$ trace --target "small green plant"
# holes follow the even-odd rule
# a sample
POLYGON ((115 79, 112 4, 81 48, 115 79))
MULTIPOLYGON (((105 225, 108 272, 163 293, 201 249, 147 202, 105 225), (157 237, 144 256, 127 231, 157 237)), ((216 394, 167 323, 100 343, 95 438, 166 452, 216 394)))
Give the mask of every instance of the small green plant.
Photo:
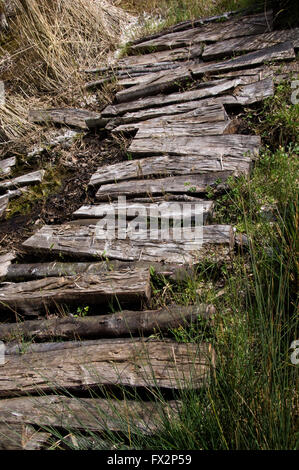
POLYGON ((89 306, 84 306, 86 307, 79 307, 78 306, 76 315, 73 316, 75 317, 84 317, 88 315, 89 311, 89 306))

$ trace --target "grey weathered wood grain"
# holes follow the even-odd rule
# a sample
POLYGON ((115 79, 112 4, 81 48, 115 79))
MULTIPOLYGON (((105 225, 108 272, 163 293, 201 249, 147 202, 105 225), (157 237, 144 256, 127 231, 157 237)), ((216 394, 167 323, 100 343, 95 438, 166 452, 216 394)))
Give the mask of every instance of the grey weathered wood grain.
POLYGON ((98 170, 92 177, 90 181, 90 185, 97 186, 104 184, 132 179, 139 179, 150 176, 162 176, 195 174, 212 171, 230 170, 237 171, 248 171, 251 161, 250 157, 216 157, 209 156, 203 157, 195 155, 188 155, 188 157, 174 156, 167 156, 150 157, 142 159, 127 161, 101 167, 98 170))
POLYGON ((40 123, 49 123, 62 124, 70 126, 78 127, 84 129, 88 129, 98 127, 104 127, 106 121, 102 117, 100 113, 97 113, 86 110, 73 108, 63 108, 61 109, 55 109, 33 110, 29 110, 29 120, 33 122, 40 123))
POLYGON ((0 281, 2 281, 6 277, 8 270, 11 265, 12 261, 14 260, 16 256, 14 252, 9 252, 0 256, 0 281))
POLYGON ((99 305, 117 298, 122 305, 139 304, 144 300, 150 299, 150 277, 148 269, 140 269, 135 271, 127 270, 117 272, 103 273, 100 275, 80 275, 67 277, 49 278, 39 280, 10 284, 0 289, 0 308, 31 315, 63 304, 72 305, 76 304, 99 305))
POLYGON ((200 155, 208 157, 218 157, 229 156, 240 157, 251 154, 253 157, 258 154, 262 139, 258 136, 234 135, 205 136, 199 137, 175 137, 171 139, 164 139, 162 135, 153 138, 145 137, 138 138, 139 130, 137 135, 133 140, 128 150, 133 156, 160 155, 166 154, 171 155, 200 155))
POLYGON ((198 117, 192 117, 187 113, 178 115, 153 119, 126 124, 118 126, 112 130, 112 134, 120 134, 118 133, 131 134, 139 130, 148 135, 162 135, 166 138, 171 138, 177 136, 183 136, 195 137, 209 135, 221 135, 232 134, 236 132, 238 127, 238 120, 230 120, 208 123, 197 123, 198 117))
POLYGON ((0 220, 2 219, 5 214, 9 203, 9 199, 8 195, 2 195, 4 196, 0 196, 0 220))
MULTIPOLYGON (((74 224, 66 224, 59 226, 44 226, 38 232, 23 243, 24 249, 37 253, 66 254, 74 257, 115 259, 125 261, 146 261, 184 264, 189 263, 193 264, 206 257, 211 256, 222 259, 230 255, 234 242, 231 226, 202 226, 202 239, 195 234, 191 240, 189 229, 182 228, 179 232, 180 238, 174 237, 171 229, 167 232, 154 228, 151 232, 142 230, 134 231, 134 225, 128 224, 128 233, 123 231, 117 237, 117 232, 104 234, 100 230, 98 221, 83 223, 74 224)), ((188 184, 191 184, 192 177, 188 177, 188 184)))
POLYGON ((239 70, 245 68, 252 68, 255 66, 271 61, 279 61, 295 59, 296 56, 292 42, 288 41, 283 43, 277 44, 271 47, 260 50, 243 55, 236 58, 221 62, 203 65, 198 65, 192 66, 192 73, 195 78, 209 73, 216 73, 235 70, 239 70))
POLYGON ((128 400, 121 400, 89 398, 71 398, 66 396, 52 395, 45 396, 23 397, 0 400, 0 430, 2 421, 12 428, 16 425, 32 425, 42 429, 57 428, 66 430, 70 432, 75 431, 95 432, 100 433, 106 431, 123 432, 127 433, 129 427, 133 433, 151 434, 158 431, 162 426, 163 416, 176 415, 180 408, 179 402, 169 401, 164 409, 161 404, 154 402, 140 402, 128 400))
POLYGON ((248 76, 229 79, 223 79, 203 82, 198 84, 198 89, 179 93, 174 93, 144 98, 134 101, 121 103, 107 106, 102 112, 102 116, 106 118, 121 116, 126 113, 134 112, 149 108, 157 107, 197 100, 220 95, 233 89, 237 86, 259 80, 259 76, 256 72, 256 77, 248 76))
MULTIPOLYGON (((177 219, 183 221, 184 219, 184 202, 175 202, 147 203, 122 202, 118 201, 117 203, 91 205, 87 206, 83 206, 72 215, 76 218, 94 218, 98 219, 104 217, 126 217, 127 220, 135 218, 137 213, 142 213, 145 208, 148 219, 155 218, 168 218, 177 219)), ((213 201, 203 201, 199 200, 192 204, 190 203, 191 218, 194 220, 196 214, 203 214, 203 222, 205 223, 208 218, 211 214, 213 209, 213 201)), ((186 218, 190 218, 189 212, 186 218)))
POLYGON ((190 101, 157 108, 151 108, 132 113, 126 113, 123 117, 112 120, 107 124, 106 129, 111 130, 115 127, 124 124, 146 121, 159 118, 159 122, 172 122, 176 123, 182 121, 191 123, 193 122, 198 124, 203 123, 215 123, 213 122, 228 120, 227 114, 222 104, 218 103, 214 104, 213 102, 203 103, 199 101, 190 101), (178 115, 184 115, 180 118, 178 115))
POLYGON ((11 157, 0 161, 0 178, 10 175, 12 167, 16 165, 16 157, 11 157))
MULTIPOLYGON (((123 311, 115 314, 81 317, 76 318, 71 316, 50 318, 45 320, 29 320, 17 323, 0 323, 0 340, 4 341, 19 340, 51 341, 55 338, 70 340, 117 337, 150 335, 158 331, 164 332, 172 328, 177 328, 182 325, 189 326, 192 322, 196 322, 199 317, 210 322, 212 316, 215 312, 215 308, 210 305, 200 304, 202 305, 187 306, 171 305, 163 309, 143 311, 123 311)), ((1 420, 1 403, 0 405, 0 422, 1 420)))
POLYGON ((178 47, 183 47, 203 42, 213 42, 243 36, 261 34, 271 30, 271 18, 264 14, 250 16, 234 19, 221 23, 209 24, 184 31, 167 34, 157 38, 134 45, 130 48, 135 52, 142 52, 154 48, 157 50, 174 49, 178 47))
POLYGON ((180 344, 175 342, 147 341, 135 339, 125 339, 121 340, 112 340, 108 342, 102 340, 94 341, 89 346, 88 341, 83 343, 78 347, 37 353, 26 353, 22 355, 9 356, 6 364, 1 367, 0 396, 5 397, 26 395, 35 393, 54 392, 61 389, 83 390, 92 387, 118 385, 136 387, 160 387, 174 389, 192 388, 196 389, 208 384, 211 370, 215 362, 215 354, 212 348, 208 343, 194 344, 180 344))
POLYGON ((138 84, 127 89, 120 91, 116 94, 116 99, 118 103, 135 100, 142 97, 152 95, 152 94, 163 93, 172 88, 177 88, 184 83, 192 79, 191 72, 190 73, 191 67, 182 66, 170 71, 163 71, 146 75, 139 78, 138 84))
POLYGON ((16 188, 28 185, 36 184, 41 183, 45 174, 45 170, 39 170, 34 172, 33 172, 8 180, 4 180, 0 181, 0 188, 1 190, 5 190, 13 188, 16 188))
POLYGON ((259 35, 236 38, 213 44, 206 45, 203 54, 203 58, 207 60, 217 59, 221 57, 227 57, 239 52, 244 52, 244 53, 267 48, 286 41, 292 41, 294 48, 299 40, 299 28, 295 28, 290 30, 274 31, 259 35))
POLYGON ((41 450, 46 448, 47 444, 50 440, 51 434, 46 432, 37 431, 31 426, 25 424, 19 423, 10 423, 6 422, 0 422, 0 450, 41 450))

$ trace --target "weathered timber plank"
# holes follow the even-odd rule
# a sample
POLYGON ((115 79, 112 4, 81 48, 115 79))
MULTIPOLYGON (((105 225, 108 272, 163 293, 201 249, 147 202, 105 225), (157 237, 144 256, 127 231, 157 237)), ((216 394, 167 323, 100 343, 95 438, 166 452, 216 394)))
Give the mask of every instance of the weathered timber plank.
POLYGON ((117 65, 122 68, 138 66, 145 65, 151 66, 156 63, 161 64, 164 62, 177 61, 183 61, 192 59, 200 57, 203 49, 202 44, 197 44, 193 46, 186 45, 186 47, 178 48, 170 50, 161 51, 144 55, 130 56, 123 59, 119 61, 117 65))
POLYGON ((213 211, 213 202, 199 200, 196 202, 189 204, 187 214, 187 207, 186 203, 180 202, 166 202, 166 201, 159 203, 142 203, 123 202, 119 201, 116 203, 91 205, 87 206, 83 206, 73 214, 75 218, 94 218, 98 219, 104 217, 125 217, 127 220, 135 218, 139 214, 146 214, 147 219, 157 219, 170 218, 183 221, 185 218, 194 220, 196 215, 202 214, 204 224, 213 211))
MULTIPOLYGON (((178 31, 183 31, 189 29, 209 23, 217 21, 222 21, 227 19, 231 16, 235 15, 239 13, 238 11, 234 11, 230 12, 227 12, 223 14, 194 20, 189 20, 181 22, 175 25, 156 33, 151 34, 135 40, 131 42, 132 45, 136 45, 143 42, 163 36, 166 34, 172 33, 178 31)), ((268 11, 267 14, 272 25, 272 12, 268 11)))
POLYGON ((0 178, 10 175, 12 167, 16 165, 16 157, 11 157, 0 161, 0 178))
POLYGON ((37 353, 26 353, 22 355, 10 355, 5 365, 1 367, 0 390, 0 396, 4 397, 19 396, 47 392, 54 392, 62 388, 66 390, 80 390, 92 387, 118 385, 136 387, 158 387, 174 389, 192 388, 196 389, 208 384, 210 377, 210 372, 215 363, 215 354, 212 348, 208 343, 194 344, 179 344, 173 341, 147 341, 135 339, 125 339, 108 341, 99 340, 90 346, 88 341, 83 343, 78 347, 37 353))
POLYGON ((218 157, 228 156, 241 157, 250 154, 254 157, 258 154, 262 139, 258 136, 234 135, 205 136, 199 137, 175 137, 171 139, 164 139, 162 135, 153 138, 147 137, 138 138, 139 130, 137 135, 133 140, 128 150, 133 156, 160 155, 166 154, 179 155, 200 155, 208 157, 218 157))
POLYGON ((191 101, 189 102, 185 102, 158 108, 151 108, 133 113, 128 113, 121 117, 111 121, 107 124, 106 129, 110 130, 121 124, 133 123, 155 119, 159 119, 162 122, 166 121, 171 122, 179 122, 179 115, 182 114, 181 120, 184 122, 196 122, 197 124, 204 123, 215 123, 213 122, 228 120, 227 114, 222 104, 210 102, 206 103, 202 103, 199 101, 191 101))
POLYGON ((8 180, 0 181, 0 189, 3 190, 14 188, 16 188, 28 185, 41 183, 45 174, 45 170, 40 170, 33 172, 8 180))
POLYGON ((292 42, 288 41, 283 43, 277 44, 271 47, 260 50, 243 55, 236 58, 218 63, 192 66, 191 70, 194 77, 198 77, 205 74, 229 71, 246 68, 252 68, 255 66, 271 61, 291 60, 296 58, 294 48, 292 42))
MULTIPOLYGON (((38 232, 23 243, 24 249, 38 253, 67 254, 75 257, 115 259, 126 261, 146 261, 184 264, 189 263, 193 264, 198 262, 202 259, 211 256, 220 259, 230 256, 234 241, 231 226, 204 226, 191 235, 189 229, 182 228, 174 234, 172 230, 166 231, 155 228, 151 232, 144 230, 136 230, 135 224, 128 224, 127 232, 124 228, 119 235, 117 232, 111 233, 101 230, 100 222, 95 220, 92 226, 92 220, 85 225, 83 221, 77 224, 66 224, 59 226, 44 226, 38 232)), ((188 177, 188 184, 193 177, 188 177)))
POLYGON ((162 135, 166 138, 185 135, 183 136, 195 137, 209 135, 219 135, 234 134, 237 130, 238 120, 230 120, 208 123, 198 123, 198 117, 190 117, 189 113, 184 114, 169 116, 132 123, 120 125, 112 130, 113 134, 124 133, 133 133, 139 130, 146 135, 162 135))
POLYGON ((46 340, 50 341, 54 338, 68 340, 102 338, 130 336, 131 335, 136 336, 150 335, 158 331, 164 332, 172 328, 177 328, 181 325, 189 325, 193 322, 197 321, 198 317, 209 321, 216 310, 212 305, 201 305, 187 306, 172 305, 163 309, 148 311, 124 311, 114 314, 77 318, 69 316, 61 318, 57 317, 44 320, 32 320, 16 323, 0 323, 0 340, 5 341, 31 339, 42 341, 46 340))
POLYGON ((129 427, 133 433, 151 434, 158 431, 162 427, 163 417, 172 414, 174 418, 180 407, 179 402, 169 401, 164 410, 160 403, 152 402, 140 402, 128 400, 116 400, 89 398, 73 398, 56 395, 47 395, 49 396, 22 397, 0 400, 0 430, 2 421, 11 426, 27 424, 42 428, 55 428, 64 429, 70 432, 75 430, 80 431, 101 433, 106 431, 121 432, 127 433, 129 427))
POLYGON ((100 113, 91 112, 87 110, 71 108, 65 108, 63 109, 56 109, 34 110, 29 110, 29 120, 33 122, 40 123, 49 123, 62 124, 70 126, 78 127, 84 129, 88 129, 98 127, 104 127, 106 121, 102 117, 100 113))
MULTIPOLYGON (((7 422, 0 422, 0 450, 39 450, 44 449, 49 441, 51 435, 50 433, 37 431, 31 426, 25 424, 17 423, 12 424, 7 422)), ((1 400, 1 402, 5 400, 1 400)))
MULTIPOLYGON (((236 104, 241 105, 247 105, 262 101, 271 96, 274 96, 274 84, 272 78, 266 78, 268 79, 261 80, 257 82, 243 86, 237 87, 233 93, 233 97, 236 101, 236 104)), ((225 101, 229 104, 229 100, 225 101)))
POLYGON ((110 301, 116 298, 122 305, 139 304, 143 301, 149 299, 151 294, 149 269, 140 269, 135 271, 127 270, 117 272, 103 273, 100 276, 96 275, 82 275, 66 277, 50 278, 13 284, 11 284, 0 289, 0 305, 1 309, 7 309, 31 315, 36 313, 45 311, 49 308, 64 304, 71 305, 84 303, 88 305, 99 305, 110 301))
POLYGON ((219 95, 233 89, 238 85, 247 84, 259 80, 259 76, 256 72, 255 77, 249 76, 241 77, 230 79, 223 79, 205 82, 198 84, 198 89, 179 93, 173 93, 166 95, 160 95, 141 99, 131 102, 126 102, 107 106, 102 112, 102 116, 106 118, 121 116, 126 113, 139 111, 143 109, 164 106, 191 101, 198 100, 219 95))
POLYGON ((243 52, 245 53, 270 47, 282 42, 291 41, 293 44, 293 48, 299 41, 299 28, 295 28, 295 29, 275 31, 259 35, 236 38, 214 44, 206 45, 203 54, 203 58, 207 60, 217 59, 221 57, 227 57, 237 52, 243 52))
POLYGON ((217 180, 223 183, 235 172, 231 171, 222 171, 218 172, 210 172, 202 174, 170 177, 166 178, 149 180, 136 180, 133 185, 131 181, 111 184, 102 185, 96 193, 96 198, 101 201, 106 201, 116 199, 121 196, 131 197, 130 198, 144 195, 150 197, 157 195, 180 194, 203 194, 211 187, 217 189, 217 180))
POLYGON ((0 220, 2 219, 5 214, 9 203, 9 199, 8 195, 2 195, 4 196, 0 196, 0 220))
POLYGON ((237 37, 261 34, 271 30, 271 21, 268 15, 262 14, 238 18, 223 23, 209 24, 196 28, 194 28, 184 31, 167 34, 160 37, 131 46, 131 50, 135 52, 142 52, 154 48, 158 51, 168 49, 173 49, 203 42, 214 42, 237 37))
MULTIPOLYGON (((237 171, 248 171, 251 161, 250 157, 217 157, 207 156, 209 157, 203 157, 196 155, 188 155, 188 158, 179 156, 167 156, 150 157, 137 160, 133 160, 100 167, 92 177, 89 184, 95 187, 104 184, 132 179, 142 179, 143 177, 154 176, 186 175, 212 171, 230 170, 237 171)), ((76 215, 81 212, 77 211, 76 215)))
POLYGON ((135 100, 141 97, 148 96, 154 94, 166 92, 168 89, 177 88, 182 84, 192 79, 191 72, 190 73, 191 67, 182 66, 170 71, 163 71, 149 74, 145 76, 139 77, 139 83, 136 85, 118 92, 116 95, 117 102, 122 102, 135 100))

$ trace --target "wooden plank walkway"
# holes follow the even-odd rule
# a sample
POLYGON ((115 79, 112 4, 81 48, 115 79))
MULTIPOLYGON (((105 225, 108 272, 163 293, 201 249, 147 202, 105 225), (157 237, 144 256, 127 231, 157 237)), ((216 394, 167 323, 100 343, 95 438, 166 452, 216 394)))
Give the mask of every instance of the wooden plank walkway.
MULTIPOLYGON (((49 446, 51 435, 45 426, 61 429, 66 435, 75 431, 127 432, 128 426, 133 431, 151 434, 162 430, 160 416, 178 412, 179 403, 171 401, 163 408, 155 401, 111 400, 74 397, 91 389, 116 387, 173 390, 208 387, 215 370, 216 360, 212 344, 178 343, 167 338, 170 329, 187 326, 201 320, 210 328, 216 311, 212 305, 166 305, 162 308, 151 307, 152 272, 173 282, 189 279, 201 262, 221 263, 231 261, 240 239, 232 225, 213 225, 213 209, 218 196, 228 189, 227 178, 249 175, 259 154, 261 143, 260 136, 242 134, 239 117, 243 107, 260 102, 273 95, 275 82, 297 71, 294 52, 299 48, 298 30, 273 31, 272 11, 243 16, 232 12, 215 17, 182 22, 166 30, 132 42, 129 46, 130 55, 107 67, 101 66, 86 70, 87 89, 94 89, 113 81, 116 87, 114 101, 99 112, 79 108, 30 110, 28 119, 39 124, 76 126, 90 135, 100 129, 102 138, 124 143, 120 162, 101 165, 90 178, 87 200, 73 213, 73 220, 60 225, 44 225, 22 244, 22 258, 13 252, 0 255, 0 323, 0 341, 5 341, 5 362, 0 367, 0 449, 41 449, 49 446), (158 332, 166 338, 154 340, 148 337, 158 332), (87 315, 75 315, 85 305, 87 315), (65 310, 72 313, 62 316, 57 313, 65 310), (194 229, 182 225, 189 220, 194 229), (24 340, 29 341, 24 354, 24 340), (71 399, 63 390, 75 395, 71 399)), ((11 198, 22 195, 28 185, 40 183, 44 177, 44 169, 15 177, 16 157, 0 161, 0 216, 4 217, 11 198)))

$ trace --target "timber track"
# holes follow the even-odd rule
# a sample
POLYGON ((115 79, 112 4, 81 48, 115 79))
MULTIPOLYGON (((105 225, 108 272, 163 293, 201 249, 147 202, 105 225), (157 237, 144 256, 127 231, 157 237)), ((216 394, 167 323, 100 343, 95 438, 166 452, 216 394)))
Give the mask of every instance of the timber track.
MULTIPOLYGON (((162 413, 178 413, 180 403, 170 398, 167 410, 148 398, 143 402, 82 397, 87 390, 103 390, 118 386, 148 391, 159 389, 170 394, 186 387, 197 389, 208 385, 213 376, 216 358, 211 343, 188 344, 149 338, 156 331, 164 332, 183 324, 189 324, 200 316, 209 322, 215 310, 211 304, 185 307, 173 305, 157 310, 145 310, 151 296, 151 266, 160 275, 176 280, 185 270, 189 272, 200 262, 208 259, 220 263, 232 258, 238 241, 231 225, 213 225, 213 204, 230 176, 249 175, 261 147, 260 136, 239 134, 240 124, 233 116, 235 110, 261 101, 274 94, 274 83, 296 68, 295 51, 299 46, 299 30, 273 31, 271 10, 266 13, 244 16, 230 14, 223 17, 181 23, 169 30, 130 44, 129 56, 120 60, 112 67, 85 71, 92 79, 86 85, 89 90, 116 79, 119 86, 114 102, 99 113, 78 109, 31 110, 28 118, 35 122, 61 124, 85 130, 104 129, 113 135, 126 135, 132 139, 127 152, 128 160, 99 167, 89 182, 95 200, 75 211, 72 221, 58 225, 45 225, 24 242, 22 248, 37 261, 39 256, 50 261, 23 264, 13 252, 1 256, 0 265, 1 286, 0 337, 6 347, 4 364, 0 366, 0 449, 47 449, 51 435, 44 427, 50 426, 70 434, 79 430, 101 434, 106 430, 127 433, 127 429, 150 434, 158 432, 162 413), (159 211, 152 218, 161 219, 171 212, 174 219, 180 219, 182 205, 186 203, 203 214, 203 243, 163 239, 157 219, 156 237, 148 240, 142 231, 133 235, 132 220, 127 221, 125 236, 102 240, 97 235, 97 225, 104 215, 115 212, 118 218, 134 214, 141 207, 156 207, 159 211), (93 315, 52 315, 67 305, 74 311, 88 305, 93 315), (126 207, 117 201, 124 195, 127 199, 126 207), (111 304, 118 312, 107 313, 111 304)), ((21 195, 27 186, 42 181, 44 174, 42 170, 7 180, 16 160, 12 157, 0 162, 1 169, 6 178, 0 181, 0 210, 4 213, 10 199, 21 195)))

